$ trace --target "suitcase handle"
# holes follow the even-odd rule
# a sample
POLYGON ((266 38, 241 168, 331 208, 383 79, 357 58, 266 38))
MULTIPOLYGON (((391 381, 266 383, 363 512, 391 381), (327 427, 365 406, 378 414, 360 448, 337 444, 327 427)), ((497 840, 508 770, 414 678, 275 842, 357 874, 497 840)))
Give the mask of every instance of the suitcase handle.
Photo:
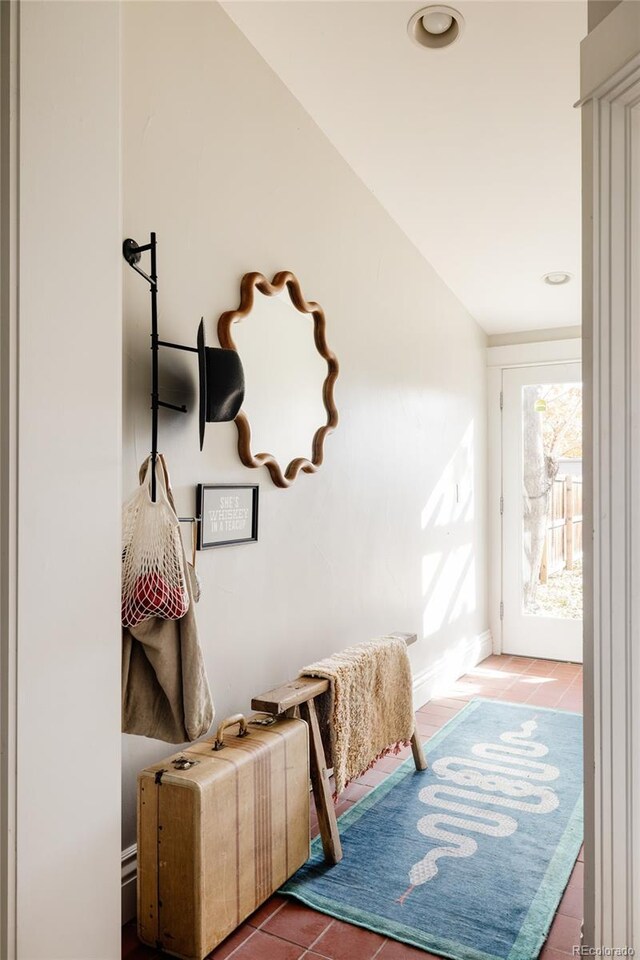
POLYGON ((248 733, 247 721, 243 714, 237 714, 223 720, 220 724, 218 728, 213 749, 218 752, 225 746, 224 741, 224 730, 228 727, 239 723, 239 728, 238 737, 245 737, 248 733))

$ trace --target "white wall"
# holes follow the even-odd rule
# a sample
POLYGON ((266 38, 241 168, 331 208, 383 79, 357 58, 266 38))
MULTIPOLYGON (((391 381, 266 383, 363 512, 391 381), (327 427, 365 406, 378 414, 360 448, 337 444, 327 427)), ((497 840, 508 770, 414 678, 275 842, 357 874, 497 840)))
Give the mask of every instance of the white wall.
POLYGON ((588 0, 588 28, 591 32, 602 20, 606 18, 622 0, 588 0))
POLYGON ((11 400, 17 404, 17 582, 11 581, 17 604, 17 722, 15 726, 17 802, 17 956, 22 960, 112 960, 119 955, 119 819, 120 765, 118 729, 120 712, 119 594, 121 435, 121 243, 119 103, 119 8, 116 3, 21 3, 18 47, 19 113, 18 274, 9 276, 19 289, 17 312, 7 319, 17 327, 16 388, 11 400))
MULTIPOLYGON (((315 476, 301 476, 290 490, 275 489, 266 471, 246 469, 238 460, 234 424, 209 425, 203 454, 198 453, 196 359, 185 353, 164 356, 163 393, 168 400, 189 402, 189 416, 162 412, 160 448, 167 454, 180 514, 193 513, 196 482, 260 482, 260 543, 202 552, 197 560, 204 593, 197 614, 218 716, 249 708, 250 697, 291 676, 308 661, 392 629, 416 631, 420 640, 410 651, 416 673, 455 659, 456 651, 487 629, 485 523, 485 335, 216 3, 165 3, 126 4, 123 13, 124 101, 124 233, 142 241, 153 228, 159 235, 161 334, 168 339, 194 344, 198 319, 204 314, 209 343, 215 343, 217 315, 238 303, 240 279, 245 271, 290 269, 299 277, 305 294, 325 307, 329 343, 342 364, 336 395, 342 423, 325 445, 326 463, 315 476)), ((137 465, 149 451, 149 292, 133 273, 125 278, 125 360, 124 483, 127 493, 136 483, 137 465)), ((170 752, 166 744, 124 737, 124 847, 135 840, 135 772, 145 764, 170 752)), ((283 343, 281 369, 288 363, 283 343)))

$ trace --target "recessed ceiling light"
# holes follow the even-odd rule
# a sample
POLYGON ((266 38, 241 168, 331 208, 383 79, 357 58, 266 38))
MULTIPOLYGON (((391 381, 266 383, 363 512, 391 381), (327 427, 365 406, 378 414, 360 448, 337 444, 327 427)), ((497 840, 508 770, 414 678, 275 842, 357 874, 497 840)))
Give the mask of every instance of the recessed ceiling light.
POLYGON ((570 273, 557 271, 545 274, 542 279, 549 285, 556 286, 567 284, 572 279, 572 275, 570 273))
POLYGON ((429 34, 438 35, 445 33, 451 27, 453 19, 452 15, 444 12, 440 12, 436 10, 431 10, 422 16, 422 26, 429 34))
POLYGON ((421 46, 433 49, 441 49, 450 45, 461 36, 464 25, 464 19, 458 11, 451 7, 443 5, 430 5, 417 11, 411 18, 408 24, 408 32, 411 39, 416 43, 421 46))

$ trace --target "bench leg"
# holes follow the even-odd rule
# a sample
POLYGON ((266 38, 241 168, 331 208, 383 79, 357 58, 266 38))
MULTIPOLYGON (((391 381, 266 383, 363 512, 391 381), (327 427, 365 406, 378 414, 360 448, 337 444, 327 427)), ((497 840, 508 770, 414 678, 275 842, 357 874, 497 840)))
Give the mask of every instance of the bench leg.
POLYGON ((416 770, 421 771, 427 769, 427 761, 419 737, 417 729, 415 729, 411 738, 411 746, 416 770))
POLYGON ((309 729, 310 763, 310 772, 325 860, 336 865, 343 857, 341 844, 326 766, 326 762, 314 700, 312 699, 299 705, 301 718, 307 722, 309 729))

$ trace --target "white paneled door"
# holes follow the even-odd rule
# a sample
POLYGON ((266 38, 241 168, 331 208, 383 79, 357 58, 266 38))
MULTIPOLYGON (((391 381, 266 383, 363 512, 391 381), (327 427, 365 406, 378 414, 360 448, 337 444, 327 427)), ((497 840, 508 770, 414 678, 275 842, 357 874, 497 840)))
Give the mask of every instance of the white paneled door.
POLYGON ((580 363, 572 362, 510 368, 503 371, 502 517, 503 545, 503 565, 502 578, 503 652, 523 656, 582 662, 582 380, 580 363))

